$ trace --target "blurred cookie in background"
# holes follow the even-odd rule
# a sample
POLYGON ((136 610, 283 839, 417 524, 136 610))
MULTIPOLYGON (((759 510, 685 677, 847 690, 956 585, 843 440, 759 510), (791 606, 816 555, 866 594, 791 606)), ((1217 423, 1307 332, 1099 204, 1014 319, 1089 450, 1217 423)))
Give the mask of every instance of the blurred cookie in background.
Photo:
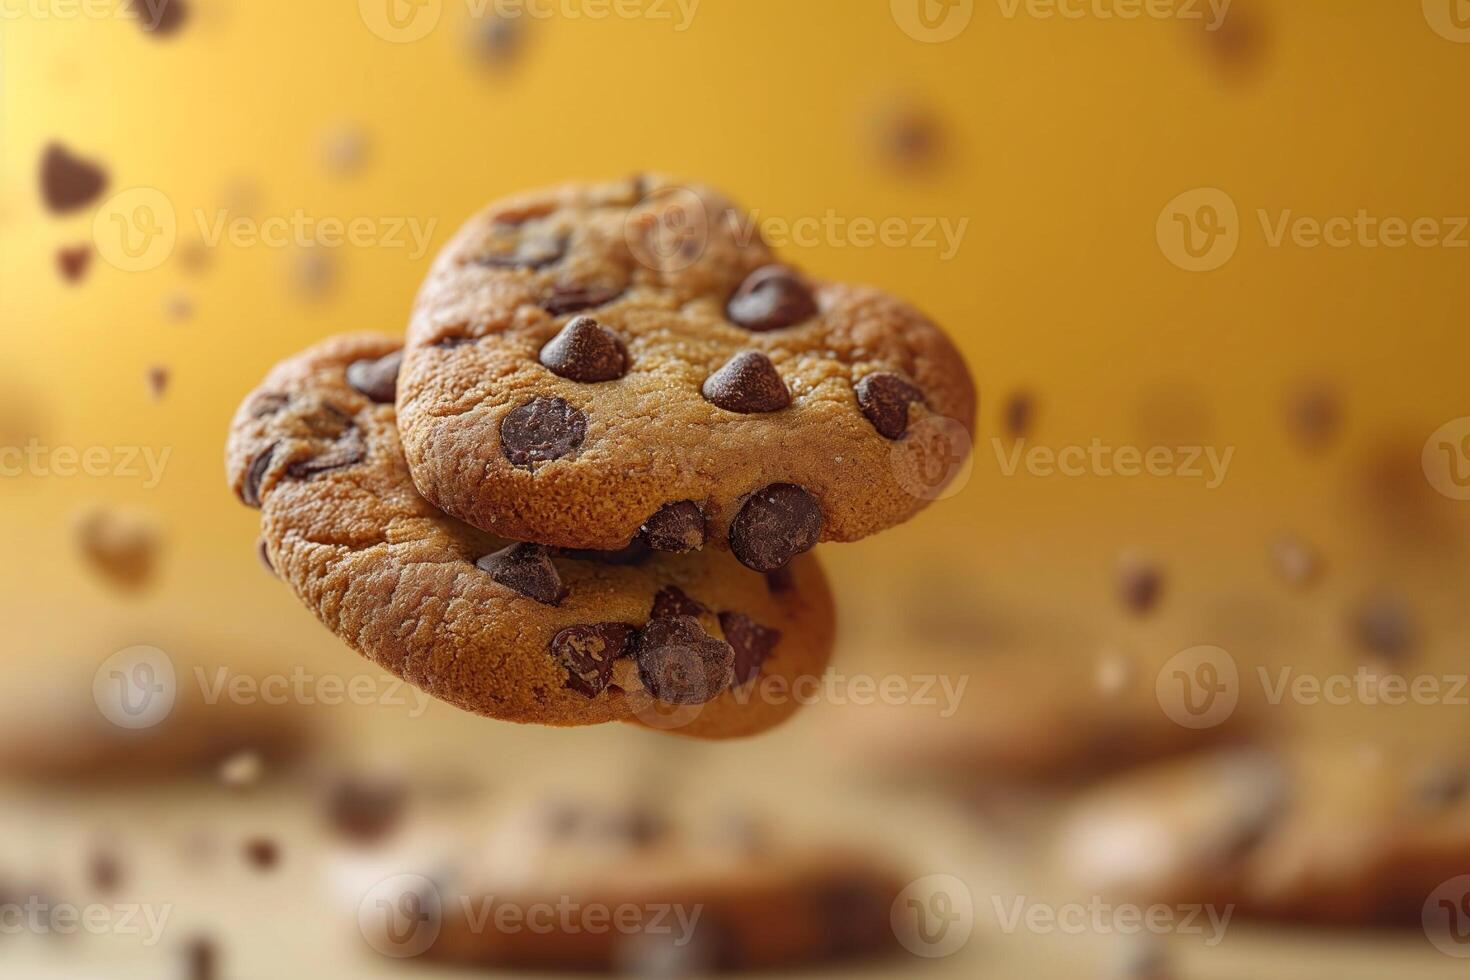
POLYGON ((372 862, 356 859, 337 865, 337 890, 351 901, 368 945, 385 955, 459 966, 680 976, 748 969, 783 968, 877 956, 898 948, 888 918, 903 881, 878 858, 832 844, 797 841, 744 812, 711 818, 672 814, 649 801, 545 797, 511 806, 487 824, 480 814, 455 829, 422 826, 413 841, 372 862))
POLYGON ((1470 870, 1470 752, 1399 739, 1354 743, 1337 738, 1264 747, 1232 749, 1177 761, 1118 777, 1078 799, 1061 825, 1056 852, 1058 876, 1080 890, 1139 903, 1234 905, 1244 917, 1344 925, 1419 923, 1426 899, 1447 879, 1470 870))

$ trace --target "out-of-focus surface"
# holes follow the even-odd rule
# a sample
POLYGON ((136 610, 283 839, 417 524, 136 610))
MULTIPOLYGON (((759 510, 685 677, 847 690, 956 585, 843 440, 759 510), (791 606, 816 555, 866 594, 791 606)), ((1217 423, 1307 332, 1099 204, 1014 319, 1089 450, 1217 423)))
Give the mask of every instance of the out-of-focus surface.
MULTIPOLYGON (((68 938, 0 922, 0 972, 12 977, 163 976, 201 933, 219 942, 219 976, 416 976, 420 969, 366 949, 353 904, 332 893, 320 798, 343 767, 383 766, 478 789, 433 805, 466 809, 533 786, 651 785, 670 799, 740 800, 820 835, 854 834, 912 874, 959 877, 978 924, 953 955, 873 964, 871 975, 1109 976, 1134 948, 1117 915, 1090 916, 1106 899, 1047 863, 1055 819, 1087 785, 1120 767, 1222 741, 1320 739, 1409 766, 1468 735, 1465 588, 1470 525, 1470 402, 1464 386, 1469 134, 1453 111, 1470 78, 1470 18, 1460 1, 1386 4, 1269 0, 1161 3, 893 0, 541 0, 513 3, 190 0, 172 32, 148 32, 118 3, 0 3, 0 448, 0 601, 17 705, 38 675, 81 677, 74 701, 95 725, 118 651, 154 646, 178 664, 181 687, 216 706, 273 699, 316 722, 315 752, 244 790, 193 774, 5 789, 0 879, 88 903, 91 852, 114 845, 127 872, 104 906, 171 910, 156 944, 116 926, 68 938), (256 560, 257 519, 224 489, 222 437, 238 401, 276 361, 343 329, 399 329, 434 250, 485 201, 525 187, 645 169, 686 175, 729 190, 785 258, 825 278, 873 282, 914 301, 954 335, 979 382, 982 408, 969 479, 910 524, 856 545, 823 547, 843 618, 833 680, 790 725, 755 741, 701 747, 614 726, 573 732, 515 728, 465 716, 380 678, 315 622, 256 560), (105 188, 60 213, 44 202, 38 174, 51 143, 106 172, 105 188), (242 854, 260 836, 279 843, 279 863, 264 871, 242 854), (896 677, 888 695, 860 687, 896 677)), ((1179 977, 1450 977, 1464 972, 1467 856, 1448 854, 1420 926, 1315 931, 1262 921, 1183 925, 1172 897, 1167 969, 1179 977)))

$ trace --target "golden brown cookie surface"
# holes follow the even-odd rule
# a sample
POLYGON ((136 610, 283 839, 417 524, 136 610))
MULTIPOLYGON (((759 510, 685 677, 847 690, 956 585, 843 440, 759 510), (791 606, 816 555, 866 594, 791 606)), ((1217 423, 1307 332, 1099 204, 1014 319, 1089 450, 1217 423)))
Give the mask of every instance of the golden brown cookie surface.
POLYGON ((821 540, 851 541, 903 522, 935 496, 966 451, 976 395, 963 361, 947 337, 917 311, 873 288, 815 282, 776 261, 742 211, 711 190, 647 178, 616 184, 567 186, 501 201, 471 220, 439 257, 418 298, 398 397, 405 449, 416 482, 429 501, 488 532, 567 547, 617 549, 640 537, 664 551, 696 550, 707 540, 729 545, 742 563, 769 572, 821 540), (927 453, 919 483, 894 453, 927 453))
POLYGON ((805 558, 777 580, 753 573, 725 554, 663 555, 636 550, 619 555, 582 556, 493 538, 435 511, 414 489, 398 439, 391 395, 398 341, 375 334, 337 337, 279 365, 237 412, 228 449, 229 480, 241 500, 263 510, 263 533, 273 568, 330 629, 383 668, 461 709, 513 721, 569 726, 627 720, 699 737, 730 737, 765 730, 798 708, 795 699, 761 696, 765 681, 820 674, 831 652, 833 611, 824 576, 814 558, 805 558))

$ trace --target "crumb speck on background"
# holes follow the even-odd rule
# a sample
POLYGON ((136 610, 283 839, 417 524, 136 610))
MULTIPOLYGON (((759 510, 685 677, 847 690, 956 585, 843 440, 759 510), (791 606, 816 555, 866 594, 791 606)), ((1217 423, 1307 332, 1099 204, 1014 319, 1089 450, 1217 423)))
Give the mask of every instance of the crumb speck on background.
POLYGON ((341 779, 327 791, 326 816, 331 827, 344 838, 359 844, 376 843, 391 834, 397 827, 408 807, 408 788, 402 781, 391 776, 351 775, 341 779))
POLYGON ((1014 393, 1005 401, 1002 413, 1003 429, 1009 439, 1016 440, 1030 437, 1035 414, 1035 400, 1029 392, 1023 390, 1014 393))
POLYGON ((92 247, 88 243, 59 249, 56 255, 57 266, 64 280, 70 283, 77 283, 84 278, 89 268, 94 253, 92 247))
POLYGON ((290 282, 296 295, 309 302, 318 302, 327 298, 334 289, 338 276, 337 262, 331 251, 321 246, 298 249, 291 257, 290 282))
POLYGON ((194 312, 194 305, 192 299, 186 294, 179 292, 170 294, 164 301, 163 306, 164 315, 170 320, 182 321, 190 319, 194 312))
POLYGON ((84 514, 75 525, 75 537, 79 550, 90 567, 112 585, 126 592, 137 592, 148 586, 154 578, 161 548, 161 532, 151 519, 137 513, 121 511, 100 504, 84 514))
POLYGON ((165 38, 173 36, 184 26, 188 19, 189 9, 186 0, 127 0, 127 9, 137 20, 142 30, 152 37, 165 38))
POLYGON ((910 95, 891 99, 873 113, 871 137, 878 162, 887 169, 912 174, 932 171, 942 166, 949 152, 947 129, 937 111, 925 102, 910 95))
POLYGON ((1270 552, 1273 564, 1280 577, 1290 585, 1297 588, 1304 588, 1316 582, 1321 570, 1321 559, 1315 550, 1301 538, 1290 534, 1284 534, 1277 537, 1271 544, 1270 552))
POLYGON ((1117 569, 1117 588, 1119 598, 1126 610, 1141 615, 1151 612, 1159 603, 1163 589, 1163 573, 1161 568, 1150 559, 1135 553, 1127 553, 1119 558, 1117 569))
POLYGON ((281 857, 279 844, 274 839, 263 837, 256 837, 245 842, 244 851, 247 860, 256 870, 267 871, 273 870, 279 863, 281 857))
POLYGON ((259 753, 252 750, 243 750, 226 759, 220 766, 219 776, 222 783, 232 789, 244 789, 255 785, 260 782, 264 772, 264 763, 259 753))
POLYGON ((166 366, 156 364, 149 367, 145 373, 145 378, 150 396, 156 401, 161 400, 166 392, 170 381, 170 372, 166 366))
POLYGON ((513 66, 522 56, 526 41, 526 17, 500 15, 475 20, 471 28, 471 52, 478 62, 487 67, 497 70, 505 70, 513 66))
POLYGON ((1384 593, 1378 593, 1364 599, 1353 612, 1351 622, 1352 633, 1360 649, 1387 664, 1398 664, 1415 652, 1419 639, 1413 614, 1406 604, 1396 596, 1384 593))
POLYGON ((322 138, 321 145, 322 162, 327 172, 334 177, 343 178, 357 175, 367 167, 371 154, 371 140, 366 130, 358 123, 344 122, 329 128, 322 138))
POLYGON ((1336 393, 1324 382, 1301 383, 1287 395, 1287 423, 1289 435, 1299 448, 1310 453, 1319 453, 1331 447, 1341 427, 1342 411, 1336 393))

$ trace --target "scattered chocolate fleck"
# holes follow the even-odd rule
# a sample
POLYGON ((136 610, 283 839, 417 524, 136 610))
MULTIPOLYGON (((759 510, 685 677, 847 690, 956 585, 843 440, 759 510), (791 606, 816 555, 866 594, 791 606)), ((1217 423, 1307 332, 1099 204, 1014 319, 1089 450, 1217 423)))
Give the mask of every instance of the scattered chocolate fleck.
POLYGON ((770 656, 781 637, 780 631, 763 626, 743 614, 735 612, 721 612, 718 617, 726 640, 734 651, 734 684, 739 687, 758 675, 764 663, 770 656))
POLYGON ((166 366, 154 364, 146 370, 145 378, 150 395, 155 401, 161 400, 166 392, 170 379, 170 371, 166 366))
POLYGON ((1431 768, 1423 777, 1419 785, 1418 799, 1425 807, 1438 810, 1457 805, 1470 797, 1470 771, 1463 767, 1438 764, 1431 768))
POLYGON ((659 700, 671 704, 703 704, 717 697, 730 686, 735 653, 728 643, 709 635, 695 618, 688 616, 672 616, 650 621, 637 636, 636 655, 640 678, 648 692, 659 700))
POLYGON ((735 355, 706 379, 702 387, 702 395, 712 404, 728 411, 747 414, 779 411, 791 405, 791 395, 775 366, 765 354, 754 351, 744 351, 735 355))
POLYGON ((482 62, 493 69, 502 70, 508 68, 518 59, 524 44, 524 17, 495 16, 477 24, 473 37, 473 50, 482 62))
POLYGON ((278 843, 268 838, 254 838, 247 841, 244 846, 244 854, 251 865, 259 870, 273 870, 279 862, 280 856, 280 849, 278 843))
POLYGON ((552 316, 561 316, 603 306, 618 298, 624 291, 620 288, 595 284, 586 286, 566 285, 556 285, 540 302, 542 309, 552 316))
POLYGON ((149 35, 162 38, 176 34, 187 20, 188 9, 184 0, 128 0, 128 10, 139 18, 141 29, 149 35))
POLYGON ((185 974, 186 980, 218 980, 218 948, 213 940, 203 937, 197 937, 189 942, 184 951, 185 974))
POLYGON ((97 165, 74 155, 60 143, 51 143, 46 147, 41 161, 40 182, 43 199, 47 207, 54 213, 68 213, 86 206, 96 199, 106 188, 108 179, 104 170, 97 165))
POLYGON ((898 170, 916 172, 931 169, 940 162, 945 146, 945 128, 939 117, 926 106, 910 100, 906 100, 889 107, 879 114, 876 127, 877 145, 881 162, 898 170))
POLYGON ((605 836, 638 848, 649 847, 665 837, 670 831, 669 821, 659 812, 644 806, 631 806, 608 813, 597 825, 605 836))
POLYGON ((556 606, 568 593, 546 549, 543 545, 522 542, 514 544, 479 559, 476 563, 477 567, 488 573, 493 580, 518 593, 545 605, 556 606))
POLYGON ((769 486, 751 495, 730 526, 729 538, 732 551, 743 564, 759 572, 770 572, 785 566, 790 559, 814 547, 820 538, 824 520, 820 506, 809 492, 792 484, 777 483, 769 486))
POLYGON ((388 836, 399 824, 408 806, 409 794, 406 785, 400 780, 391 777, 352 775, 341 779, 330 789, 326 798, 326 814, 331 827, 344 838, 360 844, 375 843, 388 836))
POLYGON ((569 673, 567 687, 590 698, 601 694, 608 684, 614 664, 618 659, 628 654, 633 645, 638 632, 636 628, 626 623, 604 623, 574 626, 562 630, 551 640, 550 653, 569 673))
POLYGON ((1023 439, 1029 437, 1034 419, 1035 409, 1034 398, 1027 392, 1021 391, 1012 394, 1005 403, 1003 410, 1003 427, 1007 436, 1013 440, 1023 439))
POLYGON ((694 501, 680 501, 665 505, 652 515, 640 528, 640 538, 656 551, 680 554, 701 550, 705 543, 707 531, 703 512, 694 501))
POLYGON ((62 248, 57 251, 56 257, 58 268, 63 278, 70 283, 77 283, 85 276, 93 256, 93 251, 90 245, 83 244, 75 246, 62 248))
POLYGON ((628 370, 628 358, 623 344, 614 333, 589 316, 578 316, 569 322, 540 352, 540 362, 558 376, 585 383, 605 382, 621 378, 628 370))
POLYGON ((501 451, 513 465, 530 468, 536 463, 559 459, 568 455, 580 447, 586 435, 587 419, 584 413, 557 397, 538 397, 508 413, 500 423, 501 451))
POLYGON ((917 388, 893 374, 879 373, 868 375, 859 380, 854 387, 857 402, 863 414, 883 437, 892 440, 900 439, 906 434, 908 427, 909 405, 916 402, 922 404, 924 400, 922 394, 917 388))
POLYGON ((120 885, 123 875, 120 859, 112 850, 98 850, 91 855, 88 868, 88 878, 93 888, 103 894, 114 894, 120 885))
POLYGON ((818 307, 811 293, 793 270, 782 265, 768 265, 751 273, 728 302, 727 313, 731 321, 749 330, 761 332, 779 329, 806 321, 817 314, 818 307))
POLYGON ((402 361, 402 350, 397 350, 377 359, 361 359, 350 364, 346 371, 346 379, 350 386, 376 403, 389 404, 394 402, 396 394, 396 385, 402 361))
POLYGON ((1313 384, 1300 387, 1289 395, 1287 409, 1287 419, 1290 435, 1300 448, 1308 452, 1322 452, 1330 446, 1338 432, 1341 422, 1341 410, 1335 393, 1325 385, 1313 384))
POLYGON ((371 140, 365 129, 356 123, 342 123, 329 130, 322 139, 322 160, 328 173, 337 177, 347 177, 360 173, 366 166, 371 152, 371 140))
POLYGON ((1414 651, 1418 641, 1417 632, 1411 612, 1403 602, 1393 596, 1380 594, 1365 599, 1354 613, 1352 621, 1353 634, 1360 647, 1367 653, 1391 662, 1398 662, 1414 651))
POLYGON ((696 617, 709 611, 707 607, 690 597, 676 586, 665 586, 656 594, 650 614, 651 620, 671 616, 689 616, 696 617))
POLYGON ((1138 556, 1128 555, 1119 561, 1117 584, 1119 598, 1128 611, 1140 615, 1150 612, 1156 607, 1162 594, 1163 584, 1162 570, 1154 563, 1138 556))

